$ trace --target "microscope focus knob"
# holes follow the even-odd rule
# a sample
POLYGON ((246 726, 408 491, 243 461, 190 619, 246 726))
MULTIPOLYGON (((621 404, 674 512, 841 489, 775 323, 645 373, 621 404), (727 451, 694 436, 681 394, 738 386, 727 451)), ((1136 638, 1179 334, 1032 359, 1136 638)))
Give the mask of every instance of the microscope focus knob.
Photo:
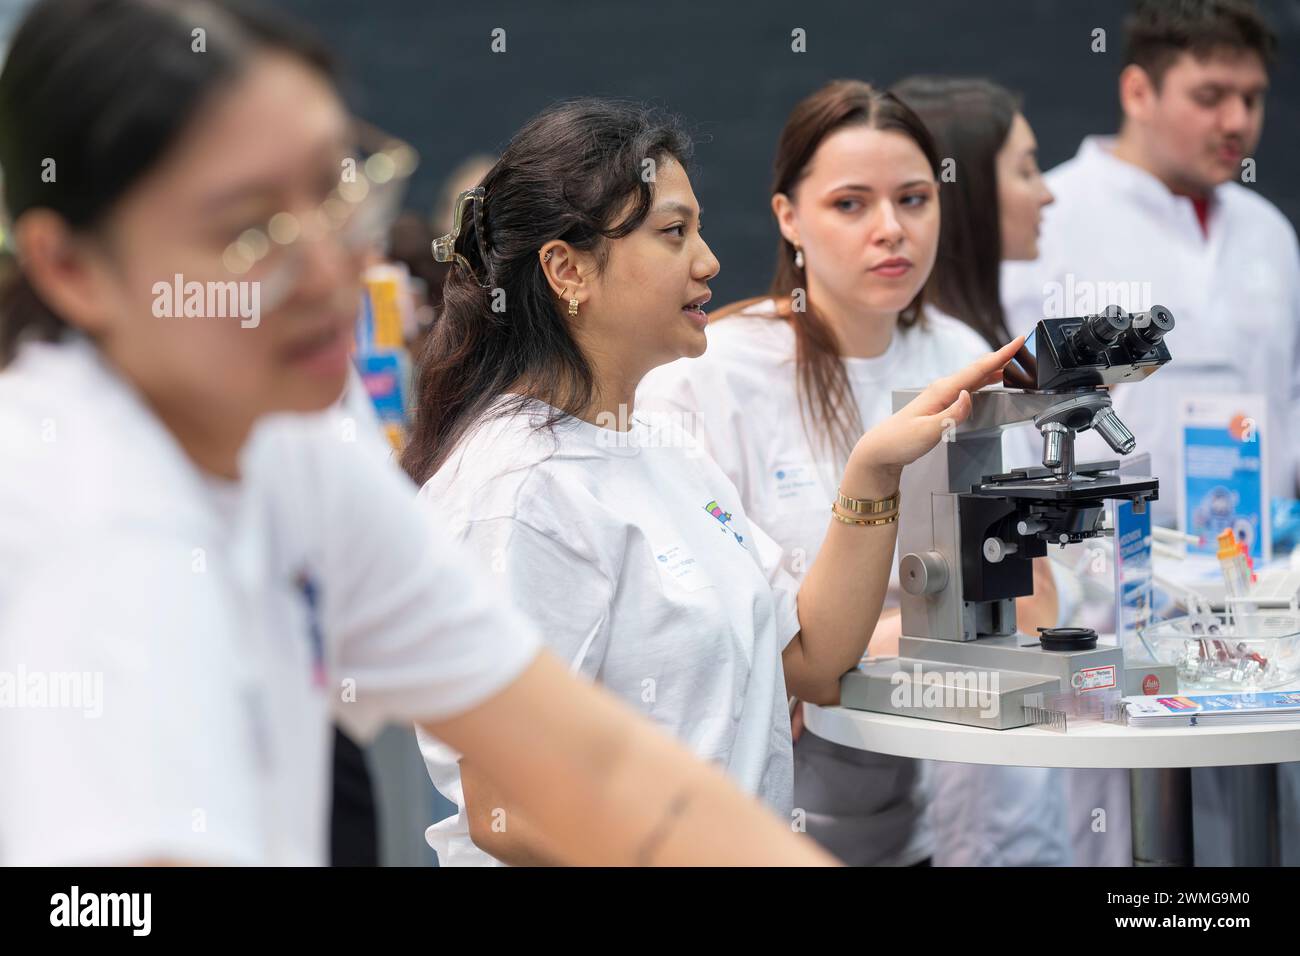
POLYGON ((1017 552, 1019 547, 1015 544, 1009 543, 996 536, 991 536, 983 542, 982 552, 986 560, 991 563, 1000 563, 1004 558, 1017 552))
POLYGON ((941 553, 931 550, 919 553, 908 553, 901 559, 899 564, 900 584, 905 592, 914 595, 934 594, 946 587, 948 580, 948 568, 946 560, 941 553))

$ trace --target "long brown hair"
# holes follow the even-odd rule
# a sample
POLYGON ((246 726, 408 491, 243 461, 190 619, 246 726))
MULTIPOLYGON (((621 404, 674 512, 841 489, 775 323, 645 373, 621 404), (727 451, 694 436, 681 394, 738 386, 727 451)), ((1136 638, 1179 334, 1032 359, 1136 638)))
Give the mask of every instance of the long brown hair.
MULTIPOLYGON (((796 342, 796 371, 800 416, 811 439, 823 441, 843 461, 864 430, 834 332, 808 296, 805 270, 795 265, 795 247, 781 236, 769 296, 777 301, 778 315, 792 324, 796 342), (791 308, 794 290, 803 290, 805 310, 791 308)), ((782 129, 775 158, 772 194, 791 195, 804 176, 818 147, 831 134, 850 125, 900 133, 912 140, 925 156, 937 180, 940 170, 939 157, 930 134, 915 113, 891 94, 858 80, 833 80, 796 104, 782 129)), ((906 328, 922 321, 923 290, 899 315, 899 324, 906 328)), ((714 313, 714 321, 743 312, 764 297, 734 302, 714 313)))
POLYGON ((919 114, 930 130, 944 156, 954 159, 961 172, 954 180, 940 184, 943 220, 935 266, 927 284, 927 297, 940 310, 968 324, 995 349, 1011 339, 1000 294, 1002 247, 998 192, 997 155, 1006 142, 1020 106, 1019 98, 998 84, 978 78, 931 76, 914 76, 896 83, 890 90, 919 114))

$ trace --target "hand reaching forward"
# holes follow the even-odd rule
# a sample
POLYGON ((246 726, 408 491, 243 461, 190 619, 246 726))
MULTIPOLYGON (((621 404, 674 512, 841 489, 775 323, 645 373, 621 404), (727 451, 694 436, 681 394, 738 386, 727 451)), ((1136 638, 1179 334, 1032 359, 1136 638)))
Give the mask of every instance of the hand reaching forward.
POLYGON ((863 434, 850 456, 848 472, 879 475, 888 473, 896 477, 905 465, 912 463, 937 445, 947 429, 965 420, 972 410, 970 392, 1001 381, 1003 369, 1024 343, 1023 335, 996 351, 989 353, 955 373, 933 381, 923 392, 901 409, 863 434))

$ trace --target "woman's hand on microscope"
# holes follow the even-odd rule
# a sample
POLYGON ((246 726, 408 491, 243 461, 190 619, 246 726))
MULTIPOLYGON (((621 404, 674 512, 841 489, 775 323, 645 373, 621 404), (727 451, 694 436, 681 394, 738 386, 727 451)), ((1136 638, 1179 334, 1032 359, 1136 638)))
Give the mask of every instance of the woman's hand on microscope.
POLYGON ((902 468, 916 460, 936 446, 950 430, 969 416, 972 407, 970 392, 1001 381, 1003 369, 1024 343, 1024 336, 1020 336, 998 350, 987 354, 951 375, 935 380, 918 396, 897 412, 863 434, 850 455, 847 477, 853 476, 859 479, 853 483, 871 488, 888 483, 891 476, 895 487, 902 468))

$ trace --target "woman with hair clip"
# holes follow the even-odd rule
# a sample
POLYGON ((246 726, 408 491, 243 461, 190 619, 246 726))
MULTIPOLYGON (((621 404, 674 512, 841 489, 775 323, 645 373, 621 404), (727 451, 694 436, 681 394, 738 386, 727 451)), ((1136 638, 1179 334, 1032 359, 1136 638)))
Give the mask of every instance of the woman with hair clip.
MULTIPOLYGON (((459 263, 444 289, 444 309, 419 364, 415 425, 402 462, 455 531, 498 576, 499 587, 540 629, 547 643, 574 671, 598 682, 757 795, 788 826, 792 821, 791 731, 787 692, 823 702, 835 699, 840 675, 858 660, 879 614, 892 561, 901 468, 938 443, 944 423, 969 414, 969 391, 999 377, 1017 342, 939 380, 898 414, 857 435, 821 509, 825 546, 800 587, 780 564, 780 548, 747 517, 734 485, 677 422, 646 422, 633 408, 636 387, 651 368, 704 351, 708 283, 720 267, 700 233, 700 210, 686 171, 691 143, 674 118, 632 104, 583 99, 548 109, 520 130, 478 188, 465 195, 458 229, 434 245, 439 256, 459 263)), ((474 758, 425 738, 423 749, 434 784, 461 808, 426 834, 444 864, 547 863, 556 855, 528 812, 497 789, 474 758)))
POLYGON ((0 77, 0 164, 18 263, 0 303, 0 674, 23 675, 21 697, 0 722, 0 864, 324 863, 330 715, 364 738, 389 720, 411 721, 467 753, 567 863, 815 864, 830 860, 625 706, 567 674, 520 615, 508 609, 416 499, 412 484, 330 411, 346 380, 364 261, 386 227, 413 159, 409 147, 348 120, 322 50, 295 28, 241 4, 203 0, 43 0, 32 7, 14 36, 0 77), (191 49, 201 27, 206 48, 191 49))
MULTIPOLYGON (((700 362, 678 362, 646 378, 638 398, 648 407, 693 416, 698 436, 737 487, 747 511, 769 530, 784 550, 786 568, 799 576, 825 553, 820 501, 839 466, 851 435, 889 417, 894 388, 912 387, 963 366, 986 347, 970 328, 924 303, 924 291, 940 247, 940 155, 922 121, 897 98, 858 80, 829 82, 796 105, 781 132, 776 155, 772 207, 780 232, 776 272, 768 295, 723 308, 709 329, 709 350, 700 362)), ((927 790, 923 765, 915 760, 846 748, 805 733, 795 747, 795 803, 807 813, 808 832, 848 862, 861 865, 918 865, 946 858, 926 823, 927 790)), ((896 653, 900 628, 896 571, 891 557, 890 595, 869 647, 878 657, 896 653)), ((1055 620, 1050 572, 1039 595, 1016 602, 1020 629, 1055 620)), ((1010 862, 1014 850, 994 847, 997 861, 1010 862)))

